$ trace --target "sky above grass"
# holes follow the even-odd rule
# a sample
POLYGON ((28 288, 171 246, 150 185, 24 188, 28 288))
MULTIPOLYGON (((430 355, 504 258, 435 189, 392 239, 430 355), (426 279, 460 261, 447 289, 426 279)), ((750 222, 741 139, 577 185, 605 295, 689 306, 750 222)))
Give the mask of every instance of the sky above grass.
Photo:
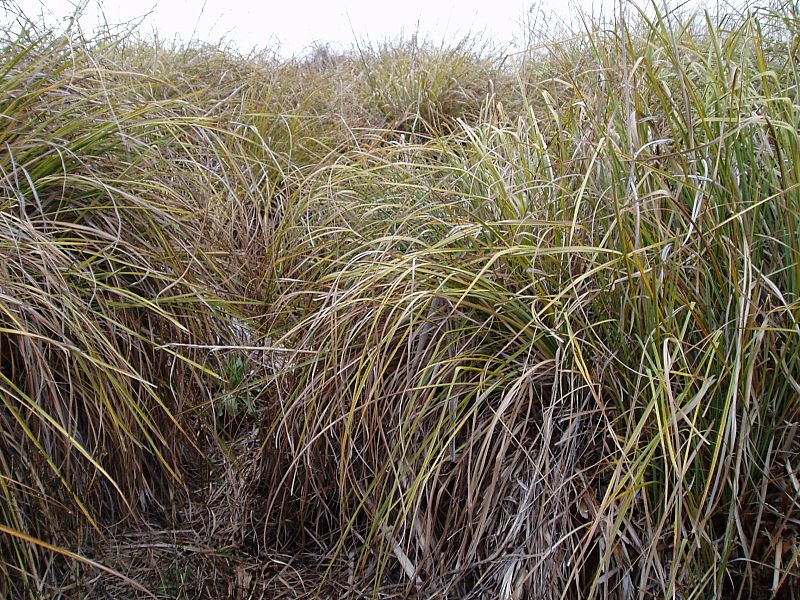
MULTIPOLYGON (((610 12, 615 0, 577 0, 570 5, 562 0, 459 0, 341 0, 337 1, 307 0, 134 0, 127 2, 90 0, 84 9, 81 23, 85 31, 92 31, 103 19, 112 24, 134 21, 146 15, 140 31, 147 33, 156 31, 161 38, 217 42, 223 39, 244 53, 256 48, 279 47, 283 55, 302 54, 320 42, 344 49, 351 46, 355 40, 379 41, 409 36, 415 32, 435 42, 451 43, 471 33, 504 47, 524 41, 527 23, 544 15, 568 18, 580 9, 610 12)), ((15 0, 14 4, 33 20, 43 19, 50 24, 63 23, 75 10, 75 0, 15 0)), ((5 7, 13 3, 0 0, 5 7)))

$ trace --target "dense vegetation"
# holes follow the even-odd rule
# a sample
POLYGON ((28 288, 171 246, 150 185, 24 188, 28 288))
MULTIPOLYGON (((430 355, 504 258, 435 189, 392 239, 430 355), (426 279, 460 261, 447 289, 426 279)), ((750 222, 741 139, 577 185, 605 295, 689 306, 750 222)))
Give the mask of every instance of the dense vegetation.
POLYGON ((285 60, 266 54, 243 57, 215 46, 166 46, 129 35, 47 31, 19 19, 2 30, 0 58, 0 597, 19 598, 372 598, 759 598, 800 596, 800 66, 800 9, 792 2, 722 15, 669 13, 630 6, 610 24, 589 23, 511 57, 469 41, 447 49, 412 40, 336 54, 322 46, 305 58, 285 60))

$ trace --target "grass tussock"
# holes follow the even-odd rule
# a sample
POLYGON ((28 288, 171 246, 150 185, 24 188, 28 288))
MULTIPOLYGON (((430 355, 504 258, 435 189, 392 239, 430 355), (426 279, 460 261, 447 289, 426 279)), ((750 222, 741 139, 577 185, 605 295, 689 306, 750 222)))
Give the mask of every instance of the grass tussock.
POLYGON ((288 62, 266 54, 244 57, 213 47, 183 47, 8 27, 1 44, 0 263, 0 594, 33 597, 231 597, 619 598, 794 597, 799 593, 800 308, 800 103, 796 60, 800 15, 793 2, 722 15, 628 8, 610 24, 592 23, 512 59, 467 41, 448 50, 413 40, 336 54, 324 47, 288 62))

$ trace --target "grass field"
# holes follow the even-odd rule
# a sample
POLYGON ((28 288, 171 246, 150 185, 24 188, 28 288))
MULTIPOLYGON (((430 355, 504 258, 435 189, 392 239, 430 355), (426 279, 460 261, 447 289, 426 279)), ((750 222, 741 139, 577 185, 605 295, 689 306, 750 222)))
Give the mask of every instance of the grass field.
POLYGON ((243 57, 219 47, 166 45, 132 35, 49 31, 21 18, 0 35, 0 598, 675 598, 797 598, 800 585, 800 6, 786 1, 723 14, 675 12, 629 5, 609 23, 584 22, 570 31, 534 31, 523 54, 508 55, 476 39, 441 48, 413 38, 338 54, 322 46, 305 57, 284 60, 268 53, 243 57))

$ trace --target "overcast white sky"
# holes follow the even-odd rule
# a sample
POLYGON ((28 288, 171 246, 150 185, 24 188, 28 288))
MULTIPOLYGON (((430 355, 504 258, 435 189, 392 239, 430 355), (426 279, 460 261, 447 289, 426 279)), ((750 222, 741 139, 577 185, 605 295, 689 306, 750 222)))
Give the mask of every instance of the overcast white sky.
MULTIPOLYGON (((161 38, 196 39, 215 42, 225 39, 244 53, 256 48, 280 46, 283 55, 302 54, 316 42, 327 43, 344 48, 351 46, 356 38, 380 41, 416 32, 434 41, 453 41, 471 32, 479 33, 505 47, 522 38, 526 19, 541 11, 566 17, 575 13, 575 5, 587 10, 604 10, 608 15, 616 0, 516 0, 330 0, 127 0, 89 0, 81 23, 85 31, 92 31, 104 14, 109 24, 127 22, 146 15, 141 31, 146 33, 156 30, 161 38)), ((78 0, 0 0, 3 5, 16 4, 30 17, 37 19, 42 15, 51 25, 72 14, 78 0)), ((667 0, 671 5, 679 0, 667 0)))

